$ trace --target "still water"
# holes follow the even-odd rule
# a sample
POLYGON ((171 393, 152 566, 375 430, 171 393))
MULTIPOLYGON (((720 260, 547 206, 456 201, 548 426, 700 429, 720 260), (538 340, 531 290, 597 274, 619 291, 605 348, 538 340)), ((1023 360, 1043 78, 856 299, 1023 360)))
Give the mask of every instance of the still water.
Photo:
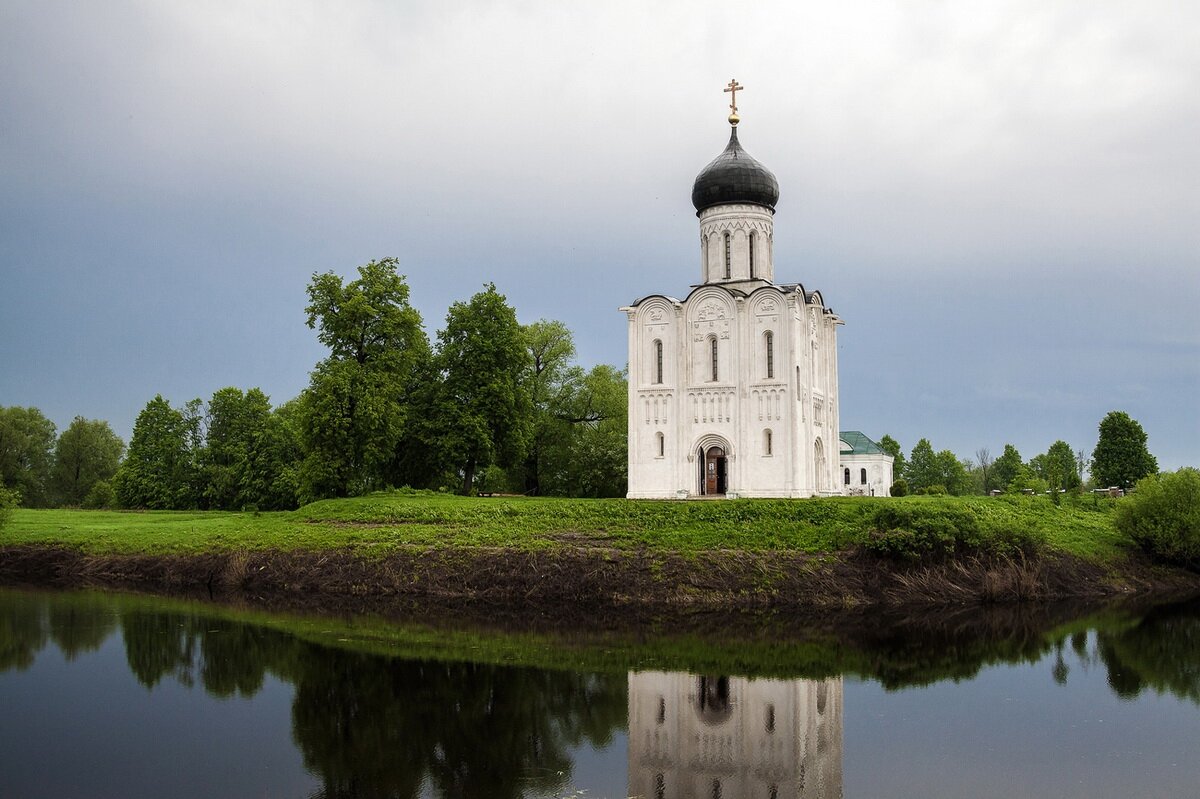
POLYGON ((949 619, 938 625, 886 624, 844 635, 763 628, 734 641, 703 633, 564 638, 399 624, 377 620, 286 617, 178 601, 114 595, 0 591, 0 797, 605 797, 688 798, 741 797, 1188 797, 1200 795, 1200 609, 1196 603, 1082 618, 949 619))

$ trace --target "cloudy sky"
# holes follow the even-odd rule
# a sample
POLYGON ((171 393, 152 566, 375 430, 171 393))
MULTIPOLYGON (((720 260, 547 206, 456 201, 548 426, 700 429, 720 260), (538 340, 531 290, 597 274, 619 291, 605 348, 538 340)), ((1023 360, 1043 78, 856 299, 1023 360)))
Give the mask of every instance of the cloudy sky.
POLYGON ((907 450, 922 436, 965 457, 1012 442, 1027 459, 1060 438, 1090 452, 1103 414, 1122 408, 1142 423, 1163 468, 1200 464, 1200 6, 1170 1, 851 2, 219 2, 0 0, 0 405, 37 405, 63 429, 74 415, 106 419, 127 440, 137 411, 157 392, 178 404, 228 385, 261 387, 278 403, 299 394, 322 351, 304 322, 305 286, 313 272, 350 274, 369 259, 397 256, 431 335, 442 325, 447 307, 493 280, 525 320, 560 318, 574 330, 582 364, 625 364, 626 320, 616 308, 648 293, 684 295, 699 276, 698 227, 689 199, 693 177, 727 142, 725 83, 740 80, 741 141, 781 182, 775 229, 777 279, 819 289, 840 316, 842 427, 895 436, 907 450))

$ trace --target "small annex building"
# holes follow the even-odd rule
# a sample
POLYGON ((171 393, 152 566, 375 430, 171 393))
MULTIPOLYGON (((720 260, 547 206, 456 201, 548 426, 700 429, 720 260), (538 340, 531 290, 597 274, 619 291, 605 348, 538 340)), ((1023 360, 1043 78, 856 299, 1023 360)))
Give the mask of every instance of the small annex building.
POLYGON ((732 94, 729 141, 725 149, 697 175, 691 196, 699 222, 699 280, 682 299, 665 294, 648 295, 621 309, 628 316, 629 410, 628 498, 747 497, 805 497, 846 493, 840 466, 837 329, 842 323, 819 292, 798 283, 776 283, 773 218, 780 191, 774 174, 745 151, 739 141, 736 93, 741 87, 733 80, 727 90, 732 94))
POLYGON ((859 431, 841 431, 839 441, 843 491, 850 496, 890 496, 890 488, 893 482, 893 458, 875 442, 859 431))

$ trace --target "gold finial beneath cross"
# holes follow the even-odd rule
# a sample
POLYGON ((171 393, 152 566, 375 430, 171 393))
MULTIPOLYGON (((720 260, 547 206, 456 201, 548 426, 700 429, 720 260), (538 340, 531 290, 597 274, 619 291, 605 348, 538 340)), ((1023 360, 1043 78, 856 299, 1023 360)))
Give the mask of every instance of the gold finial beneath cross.
POLYGON ((735 79, 731 79, 730 83, 723 91, 731 94, 731 99, 730 106, 731 112, 729 118, 730 124, 736 126, 740 120, 736 103, 736 94, 739 90, 743 90, 744 86, 740 85, 735 79))

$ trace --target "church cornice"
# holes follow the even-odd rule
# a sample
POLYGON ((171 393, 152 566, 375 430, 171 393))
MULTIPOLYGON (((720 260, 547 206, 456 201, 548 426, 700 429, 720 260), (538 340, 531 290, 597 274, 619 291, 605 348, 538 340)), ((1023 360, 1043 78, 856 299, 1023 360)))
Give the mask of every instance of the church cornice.
POLYGON ((623 307, 618 310, 630 311, 635 309, 656 299, 662 300, 671 306, 677 308, 681 306, 681 301, 668 295, 656 294, 652 294, 640 298, 634 301, 628 306, 623 307))

